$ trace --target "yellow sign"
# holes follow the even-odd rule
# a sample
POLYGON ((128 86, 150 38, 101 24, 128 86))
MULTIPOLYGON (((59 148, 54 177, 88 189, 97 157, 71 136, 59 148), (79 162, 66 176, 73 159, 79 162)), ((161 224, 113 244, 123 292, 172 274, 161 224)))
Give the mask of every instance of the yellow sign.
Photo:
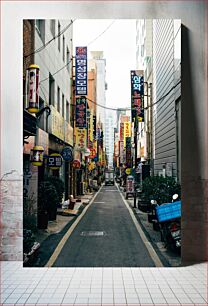
POLYGON ((131 168, 127 168, 125 171, 127 175, 130 175, 131 171, 131 168))
POLYGON ((76 142, 76 146, 77 144, 78 148, 82 149, 86 148, 87 138, 87 130, 84 128, 75 128, 76 142))
POLYGON ((89 135, 89 139, 92 143, 93 139, 93 111, 91 108, 90 113, 90 128, 89 135))
POLYGON ((126 137, 131 137, 131 122, 124 122, 124 147, 126 147, 126 137))

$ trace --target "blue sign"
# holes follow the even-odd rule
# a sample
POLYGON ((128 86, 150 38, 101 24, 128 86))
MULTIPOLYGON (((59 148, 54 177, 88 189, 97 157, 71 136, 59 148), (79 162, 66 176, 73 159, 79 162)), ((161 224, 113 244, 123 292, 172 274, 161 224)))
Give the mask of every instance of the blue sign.
POLYGON ((75 68, 75 77, 76 75, 75 82, 76 96, 80 96, 82 95, 86 96, 87 94, 87 83, 88 79, 87 70, 87 47, 76 47, 76 51, 75 68))
POLYGON ((73 149, 70 147, 66 147, 62 150, 61 154, 63 158, 65 161, 69 161, 69 162, 73 160, 73 149))

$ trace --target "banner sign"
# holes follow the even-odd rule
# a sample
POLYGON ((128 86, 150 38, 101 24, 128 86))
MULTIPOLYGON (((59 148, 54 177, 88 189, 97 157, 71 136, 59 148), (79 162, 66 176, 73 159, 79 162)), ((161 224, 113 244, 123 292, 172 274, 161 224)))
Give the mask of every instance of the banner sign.
POLYGON ((131 152, 131 137, 127 137, 126 140, 126 166, 127 168, 131 168, 131 155, 132 157, 131 152))
POLYGON ((82 149, 86 148, 87 142, 87 129, 77 128, 75 130, 76 140, 76 144, 78 147, 78 148, 82 149))
POLYGON ((97 116, 93 115, 93 139, 96 139, 96 117, 97 116))
POLYGON ((76 98, 76 127, 83 128, 87 128, 87 101, 85 97, 80 97, 82 98, 76 98))
POLYGON ((125 154, 124 149, 124 142, 122 141, 120 141, 119 152, 120 160, 120 164, 124 164, 125 162, 125 155, 124 152, 125 154))
POLYGON ((131 122, 124 122, 124 147, 126 147, 126 139, 127 137, 131 137, 131 122))
POLYGON ((131 105, 132 119, 133 122, 136 117, 137 117, 139 122, 144 122, 144 82, 143 71, 139 70, 132 70, 131 73, 131 105))
POLYGON ((87 47, 76 47, 76 52, 75 69, 75 73, 76 77, 75 80, 76 96, 84 95, 85 97, 87 94, 87 82, 88 78, 87 71, 87 47))
POLYGON ((120 140, 123 141, 124 139, 124 123, 120 123, 120 140))

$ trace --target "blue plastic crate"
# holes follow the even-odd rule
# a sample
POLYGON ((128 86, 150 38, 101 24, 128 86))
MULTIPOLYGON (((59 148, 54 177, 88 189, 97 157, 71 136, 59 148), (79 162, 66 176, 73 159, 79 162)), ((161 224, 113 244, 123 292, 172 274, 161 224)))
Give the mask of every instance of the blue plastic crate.
POLYGON ((181 201, 176 201, 178 202, 168 203, 161 206, 156 207, 156 211, 157 217, 159 222, 162 222, 181 217, 181 201))

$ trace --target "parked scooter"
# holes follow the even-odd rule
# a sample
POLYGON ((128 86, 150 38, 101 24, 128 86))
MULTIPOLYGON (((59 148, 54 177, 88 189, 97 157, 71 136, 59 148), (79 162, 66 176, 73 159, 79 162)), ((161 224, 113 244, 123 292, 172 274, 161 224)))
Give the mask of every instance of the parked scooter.
POLYGON ((174 250, 180 250, 181 244, 181 221, 180 223, 181 215, 181 201, 178 200, 178 194, 174 194, 172 199, 172 203, 167 204, 163 204, 156 208, 156 212, 159 223, 160 230, 161 234, 161 241, 165 242, 166 247, 171 249, 174 250))

